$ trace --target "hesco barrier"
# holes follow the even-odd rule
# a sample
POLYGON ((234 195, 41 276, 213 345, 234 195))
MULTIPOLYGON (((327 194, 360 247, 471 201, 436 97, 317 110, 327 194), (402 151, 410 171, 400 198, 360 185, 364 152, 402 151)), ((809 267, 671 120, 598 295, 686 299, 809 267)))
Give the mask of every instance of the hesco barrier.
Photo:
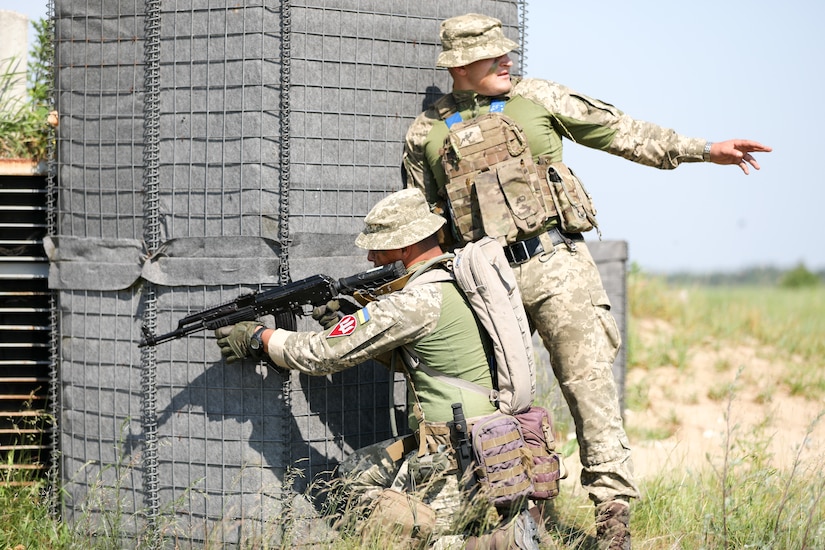
POLYGON ((390 407, 400 427, 405 425, 403 380, 390 380, 384 368, 368 363, 334 376, 315 378, 283 373, 260 364, 225 365, 209 332, 153 346, 138 348, 143 332, 170 332, 181 317, 261 288, 321 272, 338 278, 371 267, 352 242, 372 204, 401 187, 400 158, 404 132, 414 116, 449 87, 447 72, 435 69, 440 20, 465 12, 483 12, 501 19, 509 36, 523 40, 523 1, 360 0, 260 1, 176 0, 55 2, 55 100, 59 112, 55 229, 44 241, 50 258, 49 286, 56 292, 58 355, 60 474, 64 518, 81 527, 117 526, 116 536, 138 539, 148 546, 277 545, 304 506, 300 494, 356 448, 390 437, 390 407))

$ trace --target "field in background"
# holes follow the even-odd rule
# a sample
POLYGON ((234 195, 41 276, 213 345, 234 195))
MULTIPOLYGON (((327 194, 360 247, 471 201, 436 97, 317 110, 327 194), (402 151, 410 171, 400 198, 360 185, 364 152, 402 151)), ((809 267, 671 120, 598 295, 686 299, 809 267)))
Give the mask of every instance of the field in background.
MULTIPOLYGON (((633 270, 628 279, 628 362, 625 418, 642 499, 635 504, 632 519, 634 549, 753 548, 792 549, 825 547, 825 482, 821 476, 825 460, 825 286, 797 270, 770 286, 748 284, 735 286, 696 284, 682 278, 678 285, 633 270)), ((558 548, 592 548, 592 507, 579 488, 575 441, 568 441, 570 476, 555 509, 559 527, 553 539, 558 548)))

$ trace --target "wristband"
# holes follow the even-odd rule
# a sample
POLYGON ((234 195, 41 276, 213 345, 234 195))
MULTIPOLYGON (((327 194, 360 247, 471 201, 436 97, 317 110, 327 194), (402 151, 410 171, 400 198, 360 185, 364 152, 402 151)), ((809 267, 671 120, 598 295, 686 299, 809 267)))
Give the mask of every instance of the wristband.
POLYGON ((707 141, 705 145, 703 150, 702 157, 703 161, 708 162, 710 162, 710 153, 713 142, 707 141))

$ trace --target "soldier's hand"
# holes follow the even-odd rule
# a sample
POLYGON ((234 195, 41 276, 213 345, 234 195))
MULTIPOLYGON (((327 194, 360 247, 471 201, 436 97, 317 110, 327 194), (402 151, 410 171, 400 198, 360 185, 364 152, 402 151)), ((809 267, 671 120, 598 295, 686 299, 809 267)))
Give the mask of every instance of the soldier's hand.
POLYGON ((331 300, 324 305, 315 307, 312 312, 312 316, 326 331, 337 324, 341 317, 340 304, 338 300, 331 300))
POLYGON ((761 169, 755 158, 750 154, 753 152, 771 152, 772 148, 750 140, 733 139, 721 142, 713 143, 710 150, 710 161, 716 164, 725 165, 738 165, 747 176, 749 172, 748 164, 757 170, 761 169))
POLYGON ((232 325, 215 329, 215 336, 222 355, 225 357, 227 363, 232 363, 246 357, 251 357, 250 341, 255 331, 261 324, 256 321, 245 321, 232 325))

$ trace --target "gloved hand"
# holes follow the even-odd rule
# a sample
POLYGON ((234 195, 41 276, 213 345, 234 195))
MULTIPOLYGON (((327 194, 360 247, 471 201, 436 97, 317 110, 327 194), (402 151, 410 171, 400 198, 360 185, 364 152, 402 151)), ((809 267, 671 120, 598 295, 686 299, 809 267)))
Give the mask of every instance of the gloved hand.
POLYGON ((312 318, 319 322, 326 331, 337 324, 342 316, 340 310, 340 304, 338 300, 331 300, 324 305, 315 307, 312 312, 312 318))
POLYGON ((262 324, 256 321, 245 321, 232 325, 219 328, 214 331, 221 353, 225 358, 227 363, 232 363, 246 357, 260 357, 260 355, 254 356, 250 347, 250 341, 255 331, 262 324))

